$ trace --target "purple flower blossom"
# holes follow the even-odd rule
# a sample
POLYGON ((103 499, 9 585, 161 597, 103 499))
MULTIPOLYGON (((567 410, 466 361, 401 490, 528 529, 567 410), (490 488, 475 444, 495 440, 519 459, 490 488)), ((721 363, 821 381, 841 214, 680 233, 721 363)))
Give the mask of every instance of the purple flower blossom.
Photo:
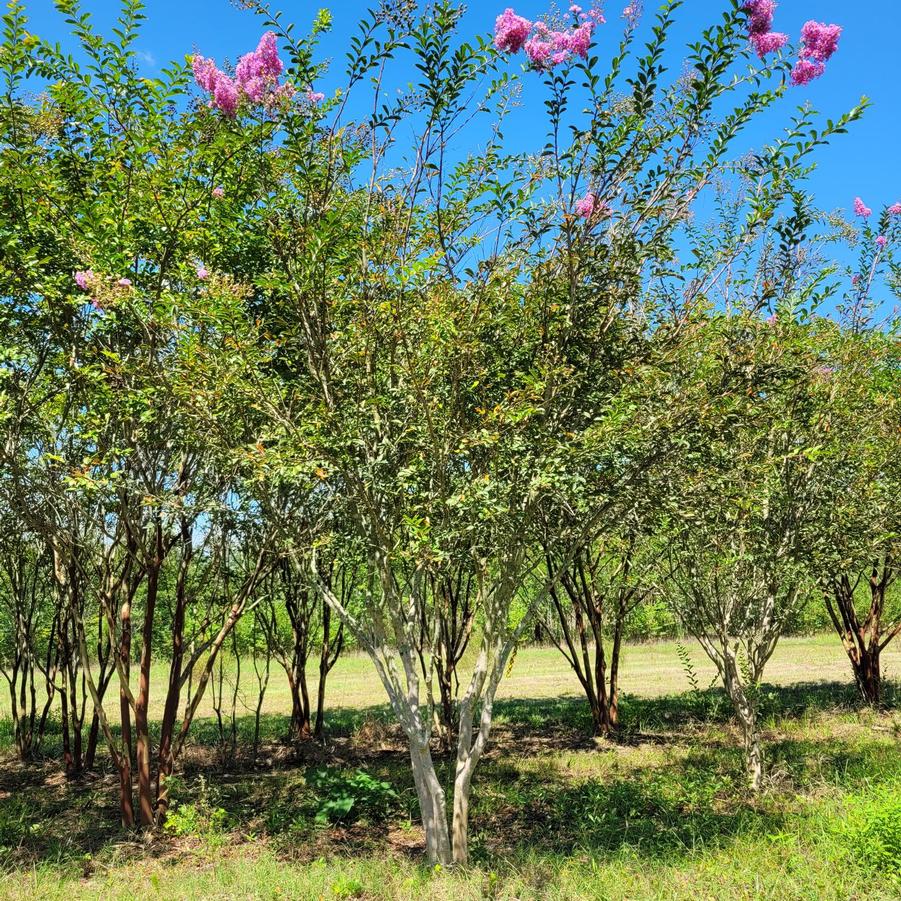
POLYGON ((591 192, 587 192, 584 196, 576 202, 574 208, 577 215, 586 219, 591 217, 595 210, 597 203, 597 198, 595 194, 591 192))
POLYGON ((217 199, 224 197, 225 192, 223 186, 216 186, 211 192, 213 197, 217 199))
POLYGON ((860 197, 856 197, 854 201, 854 214, 863 218, 869 218, 872 214, 872 209, 866 206, 866 205, 860 197))
POLYGON ((801 47, 799 51, 800 58, 792 72, 792 82, 796 85, 806 84, 822 75, 825 70, 825 64, 836 51, 842 31, 841 26, 821 23, 811 20, 803 26, 801 34, 801 47))
POLYGON ((851 281, 852 286, 856 287, 859 285, 860 281, 860 274, 856 274, 852 276, 851 281))
POLYGON ((238 84, 244 87, 250 80, 261 78, 263 74, 262 63, 255 51, 244 54, 240 58, 235 69, 235 74, 238 84))
POLYGON ((220 72, 217 78, 213 93, 213 100, 216 107, 228 117, 234 117, 236 113, 239 99, 237 86, 231 78, 220 72))
POLYGON ((750 39, 753 46, 759 57, 762 59, 767 55, 782 49, 788 41, 788 37, 786 34, 777 32, 767 32, 759 34, 751 34, 750 39))
POLYGON ((891 215, 901 215, 901 202, 899 202, 894 204, 888 208, 888 213, 891 215))
POLYGON ((876 243, 877 247, 881 249, 885 248, 888 242, 887 237, 883 235, 879 235, 876 239, 876 243))
POLYGON ((515 13, 511 8, 507 8, 495 21, 495 45, 500 51, 516 52, 524 48, 528 60, 535 69, 543 70, 564 63, 573 55, 583 58, 587 57, 594 29, 605 20, 599 8, 594 8, 584 13, 579 5, 573 4, 569 10, 580 22, 570 30, 551 30, 545 22, 533 23, 515 13))
POLYGON ((506 8, 502 14, 497 17, 495 24, 495 46, 499 51, 515 53, 522 49, 526 44, 529 34, 532 29, 532 22, 516 14, 512 8, 506 8))
POLYGON ((269 90, 277 88, 277 80, 283 69, 283 64, 278 56, 276 35, 272 32, 266 32, 261 39, 255 51, 243 55, 236 66, 235 74, 238 89, 254 102, 261 102, 269 90))
POLYGON ((801 59, 794 66, 791 73, 791 80, 793 85, 798 86, 805 85, 823 75, 825 71, 825 65, 819 62, 806 59, 801 59))
POLYGON ((743 7, 748 16, 748 28, 749 36, 764 34, 771 31, 776 5, 775 0, 747 0, 743 7))
POLYGON ((827 62, 836 51, 842 31, 842 27, 838 25, 821 23, 811 20, 802 27, 801 38, 802 42, 801 55, 808 58, 821 63, 827 62))
POLYGON ((196 53, 192 59, 192 68, 195 80, 198 86, 209 93, 213 92, 219 75, 219 71, 215 64, 214 60, 206 58, 196 53))
POLYGON ((769 325, 775 325, 777 321, 777 315, 774 311, 770 316, 766 318, 765 322, 769 325))
POLYGON ((202 264, 197 267, 196 272, 197 277, 201 280, 206 280, 209 275, 208 271, 202 264))
POLYGON ((132 282, 128 277, 123 277, 117 280, 117 285, 124 288, 128 288, 132 286, 132 282))
POLYGON ((314 104, 318 103, 325 99, 325 95, 324 93, 311 90, 307 90, 306 96, 308 101, 314 104))
POLYGON ((573 30, 572 34, 567 37, 567 49, 583 59, 587 57, 592 38, 593 30, 593 24, 587 21, 573 30))
POLYGON ((212 96, 211 104, 231 118, 236 114, 239 101, 243 96, 255 103, 266 102, 273 96, 283 96, 277 80, 283 69, 283 64, 277 53, 277 40, 274 32, 266 32, 259 41, 256 50, 241 57, 236 67, 234 80, 217 68, 213 60, 195 54, 192 60, 192 67, 197 84, 212 96))
POLYGON ((74 279, 78 287, 83 291, 88 291, 94 280, 94 272, 90 270, 79 270, 74 273, 74 279))
POLYGON ((536 68, 540 69, 544 68, 554 52, 554 46, 553 42, 539 35, 535 35, 526 42, 524 46, 525 52, 529 60, 536 68))
POLYGON ((610 208, 604 201, 600 199, 592 192, 587 192, 583 197, 576 201, 574 208, 576 215, 588 219, 601 219, 609 217, 612 214, 610 208))
POLYGON ((255 103, 261 103, 266 92, 266 81, 261 77, 253 77, 245 80, 243 82, 239 82, 238 87, 248 99, 255 103))
POLYGON ((255 51, 261 62, 264 70, 264 74, 276 78, 283 72, 283 64, 278 55, 276 35, 271 31, 263 34, 255 51))

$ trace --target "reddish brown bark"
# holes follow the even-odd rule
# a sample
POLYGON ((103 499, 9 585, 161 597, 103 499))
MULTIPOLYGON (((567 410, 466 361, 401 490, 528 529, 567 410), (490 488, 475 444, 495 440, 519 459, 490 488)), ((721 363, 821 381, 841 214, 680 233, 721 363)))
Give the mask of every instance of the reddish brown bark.
POLYGON ((857 611, 860 605, 855 602, 863 577, 859 577, 852 583, 850 577, 844 574, 833 580, 825 599, 830 617, 847 653, 858 688, 864 701, 869 705, 878 706, 882 703, 881 653, 901 631, 901 621, 888 625, 884 622, 887 591, 896 576, 893 560, 887 558, 874 564, 865 583, 869 601, 862 615, 857 611))

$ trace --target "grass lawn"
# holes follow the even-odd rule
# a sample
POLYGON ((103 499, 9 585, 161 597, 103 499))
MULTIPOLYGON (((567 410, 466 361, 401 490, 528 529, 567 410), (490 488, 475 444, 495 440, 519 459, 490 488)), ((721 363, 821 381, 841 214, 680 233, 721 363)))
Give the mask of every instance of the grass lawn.
MULTIPOLYGON (((407 898, 804 899, 901 898, 901 715, 859 709, 842 649, 834 636, 783 640, 771 665, 762 701, 770 780, 763 797, 752 798, 744 791, 739 743, 723 693, 706 689, 713 675, 700 651, 690 650, 702 691, 691 691, 673 642, 629 647, 624 660, 623 733, 616 742, 594 742, 577 684, 555 650, 522 649, 501 689, 493 744, 476 774, 472 828, 473 866, 465 872, 434 872, 421 863, 422 837, 402 737, 388 718, 381 687, 365 658, 350 657, 340 662, 330 681, 327 743, 285 744, 289 706, 280 671, 273 670, 258 761, 250 760, 251 715, 241 709, 237 758, 222 758, 214 719, 198 721, 174 791, 177 807, 166 835, 147 839, 118 830, 114 777, 108 772, 67 784, 55 758, 23 769, 9 754, 9 726, 0 722, 0 898, 407 898)), ((890 679, 901 680, 901 654, 894 652, 884 661, 890 679)), ((253 705, 252 668, 246 664, 245 704, 253 705)))

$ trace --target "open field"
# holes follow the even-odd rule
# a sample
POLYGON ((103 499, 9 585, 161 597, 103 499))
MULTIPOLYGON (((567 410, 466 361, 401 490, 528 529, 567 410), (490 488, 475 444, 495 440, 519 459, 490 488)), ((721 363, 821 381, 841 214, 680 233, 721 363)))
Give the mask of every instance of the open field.
MULTIPOLYGON (((110 773, 67 784, 55 759, 23 769, 8 756, 8 730, 0 727, 6 747, 0 760, 0 898, 416 898, 805 899, 898 898, 901 887, 901 715, 859 709, 841 648, 833 636, 783 640, 770 667, 762 703, 770 782, 762 798, 751 798, 744 788, 739 742, 723 695, 706 687, 712 674, 700 651, 690 650, 702 691, 692 693, 673 642, 628 647, 624 662, 623 734, 617 742, 594 742, 577 685, 556 651, 522 649, 502 687, 493 744, 475 776, 472 867, 464 872, 433 872, 421 863, 422 839, 403 741, 387 717, 382 691, 366 660, 352 656, 338 664, 330 683, 327 743, 287 746, 287 694, 276 669, 265 708, 261 752, 255 764, 248 751, 253 719, 245 710, 240 721, 237 759, 221 761, 213 720, 199 721, 174 792, 179 807, 165 836, 149 839, 125 835, 116 826, 115 779, 110 773), (329 817, 329 807, 348 787, 356 802, 350 816, 329 817), (361 787, 352 780, 360 769, 373 778, 361 787)), ((891 679, 901 677, 901 656, 896 651, 884 661, 891 679)))
MULTIPOLYGON (((789 685, 801 682, 848 682, 851 677, 850 665, 837 637, 831 633, 807 637, 788 637, 781 639, 766 671, 766 681, 776 685, 789 685)), ((581 688, 574 674, 555 648, 525 647, 518 651, 498 691, 498 698, 534 698, 581 697, 581 688)), ((689 690, 690 685, 674 641, 659 641, 630 645, 623 649, 621 672, 622 692, 643 697, 657 697, 689 690)), ((358 708, 386 703, 384 690, 368 658, 360 653, 341 656, 328 680, 327 707, 332 708, 358 708)), ((270 681, 262 709, 264 714, 285 714, 290 712, 290 697, 283 671, 273 661, 270 681)), ((239 694, 239 713, 250 714, 255 707, 257 690, 252 664, 243 661, 239 694)), ((688 651, 700 685, 705 688, 714 680, 715 670, 700 647, 689 638, 681 643, 688 651)), ((162 713, 162 701, 168 673, 165 661, 158 661, 152 671, 151 717, 158 719, 162 713)), ((901 680, 901 643, 888 647, 882 658, 884 670, 890 680, 901 680)), ((209 690, 198 711, 198 717, 210 717, 215 714, 209 690)), ((315 697, 319 674, 312 660, 308 676, 311 696, 315 697)), ((9 699, 6 692, 0 692, 0 720, 9 716, 9 699)), ((234 678, 234 662, 226 663, 226 690, 230 691, 234 678)))

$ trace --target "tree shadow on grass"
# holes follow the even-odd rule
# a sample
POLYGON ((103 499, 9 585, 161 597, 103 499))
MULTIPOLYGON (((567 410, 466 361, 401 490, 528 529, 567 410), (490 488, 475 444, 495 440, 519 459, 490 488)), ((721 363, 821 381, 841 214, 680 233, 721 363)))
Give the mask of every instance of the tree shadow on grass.
POLYGON ((741 837, 782 833, 804 816, 806 808, 796 791, 800 784, 831 784, 849 791, 865 787, 876 771, 886 781, 901 778, 901 752, 826 740, 801 742, 796 751, 788 741, 775 748, 769 762, 780 767, 790 760, 797 783, 772 785, 763 796, 752 796, 745 788, 740 748, 698 748, 669 761, 618 773, 575 779, 549 769, 517 771, 508 764, 489 765, 480 773, 472 821, 473 857, 486 865, 501 859, 516 863, 539 857, 575 857, 602 858, 621 853, 651 861, 727 848, 741 837))
MULTIPOLYGON (((792 811, 793 791, 825 784, 852 791, 875 779, 901 779, 901 748, 891 737, 868 731, 814 739, 777 735, 767 741, 767 766, 777 782, 761 803, 744 793, 740 747, 729 739, 714 741, 710 727, 729 723, 733 712, 721 690, 710 690, 657 698, 623 697, 621 708, 623 727, 619 741, 605 746, 627 764, 623 772, 615 755, 599 776, 590 756, 580 758, 579 766, 588 778, 566 772, 559 759, 541 760, 543 753, 594 748, 586 703, 581 697, 499 700, 496 705, 497 721, 489 754, 478 771, 474 793, 473 838, 475 859, 496 861, 503 856, 605 854, 622 850, 652 858, 720 845, 751 830, 778 831, 792 811), (651 756, 637 746, 660 743, 662 749, 651 756)), ((236 833, 277 837, 287 853, 355 853, 363 848, 395 854, 399 844, 388 836, 400 834, 409 854, 418 854, 421 845, 404 824, 417 816, 405 742, 385 704, 360 709, 333 708, 328 711, 326 742, 288 742, 288 717, 270 714, 261 718, 258 754, 253 760, 254 718, 247 715, 236 720, 237 760, 219 758, 220 734, 214 718, 195 722, 180 772, 184 790, 177 800, 190 804, 202 785, 212 786, 236 833), (324 766, 349 772, 362 768, 393 786, 400 800, 378 818, 324 828, 315 824, 316 801, 304 787, 308 770, 324 766)), ((67 782, 51 763, 23 766, 5 760, 0 769, 0 858, 10 867, 46 863, 81 869, 90 856, 148 854, 147 846, 119 828, 116 779, 103 752, 98 758, 100 772, 67 782)), ((761 692, 761 716, 777 724, 821 711, 860 707, 853 685, 812 683, 787 687, 765 686, 761 692)), ((449 785, 453 771, 453 754, 437 755, 440 768, 449 785)), ((157 855, 175 840, 168 836, 152 844, 157 855)))
MULTIPOLYGON (((683 740, 686 731, 712 725, 725 725, 733 720, 733 708, 724 690, 718 687, 650 698, 623 693, 620 700, 620 728, 612 740, 627 744, 647 742, 669 743, 683 740)), ((528 743, 528 737, 547 733, 562 747, 587 747, 592 729, 590 714, 584 697, 575 696, 550 699, 517 698, 496 701, 497 734, 508 732, 511 739, 528 743)), ((800 719, 812 713, 842 710, 860 710, 864 706, 853 683, 835 682, 811 682, 782 686, 765 683, 759 689, 759 715, 761 722, 800 719)), ((886 687, 886 706, 890 708, 901 693, 897 684, 889 683, 886 687)))
POLYGON ((723 761, 698 753, 667 766, 613 778, 593 777, 576 782, 532 774, 504 787, 491 783, 489 774, 483 774, 480 798, 490 794, 494 803, 489 808, 482 799, 473 820, 474 854, 486 861, 500 857, 515 859, 533 856, 604 856, 623 851, 646 858, 658 859, 704 848, 718 848, 751 831, 778 831, 784 828, 787 813, 776 805, 759 805, 746 798, 733 780, 719 772, 723 761))
MULTIPOLYGON (((728 845, 740 836, 784 831, 800 810, 794 791, 798 786, 826 784, 855 791, 873 779, 901 779, 901 747, 860 734, 848 738, 775 742, 769 749, 768 764, 773 770, 790 772, 792 786, 777 786, 758 800, 744 790, 740 748, 711 746, 699 736, 674 751, 653 752, 623 747, 627 768, 603 764, 600 774, 583 754, 572 771, 566 758, 538 762, 515 754, 485 760, 475 779, 472 820, 473 860, 493 865, 535 857, 604 856, 621 852, 654 860, 728 845)), ((397 798, 357 819, 325 826, 315 821, 322 802, 308 776, 322 764, 311 763, 254 772, 182 772, 174 792, 176 803, 224 808, 234 842, 251 833, 266 839, 285 857, 310 858, 335 854, 406 854, 417 858, 422 848, 410 770, 404 754, 390 754, 362 763, 330 760, 330 770, 350 774, 361 768, 391 785, 397 798)), ((52 781, 0 797, 0 845, 6 868, 45 864, 76 873, 95 860, 183 851, 177 838, 167 834, 149 844, 119 830, 115 779, 110 776, 80 782, 52 781)), ((444 757, 439 764, 447 782, 452 778, 453 760, 444 757)))

